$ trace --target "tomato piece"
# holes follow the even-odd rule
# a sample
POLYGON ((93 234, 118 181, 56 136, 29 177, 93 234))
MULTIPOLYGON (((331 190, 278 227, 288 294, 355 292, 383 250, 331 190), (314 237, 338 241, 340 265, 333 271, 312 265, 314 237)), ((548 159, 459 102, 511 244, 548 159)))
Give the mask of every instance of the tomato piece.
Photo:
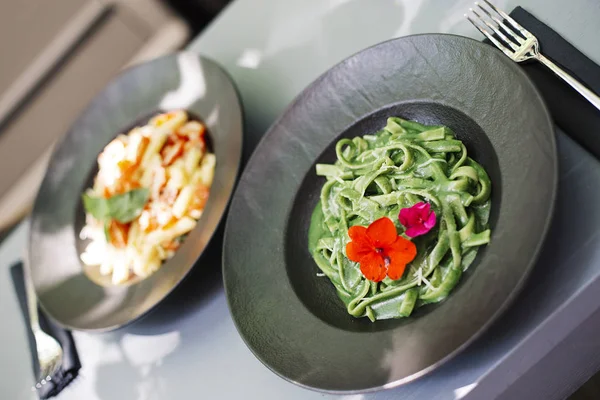
POLYGON ((163 166, 168 166, 172 164, 175 160, 183 154, 184 148, 184 141, 178 139, 174 144, 170 145, 166 145, 161 152, 163 166))
POLYGON ((111 244, 118 248, 123 248, 127 245, 128 233, 130 225, 128 224, 124 224, 114 220, 113 219, 110 223, 109 231, 111 244))
POLYGON ((170 228, 176 224, 178 220, 176 217, 172 216, 168 222, 161 228, 166 230, 170 228))

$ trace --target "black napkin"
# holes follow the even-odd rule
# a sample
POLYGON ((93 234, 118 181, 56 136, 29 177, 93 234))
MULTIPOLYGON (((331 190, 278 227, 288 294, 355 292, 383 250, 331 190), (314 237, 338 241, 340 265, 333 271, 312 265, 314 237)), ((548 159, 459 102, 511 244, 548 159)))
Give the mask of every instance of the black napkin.
MULTIPOLYGON (((554 73, 537 61, 519 64, 532 80, 542 95, 557 126, 595 156, 600 159, 600 112, 590 103, 554 73)), ((510 13, 511 17, 539 39, 541 53, 561 67, 594 92, 600 95, 600 67, 550 28, 521 7, 517 7, 510 13)))
MULTIPOLYGON (((63 350, 63 358, 61 368, 52 376, 50 380, 36 389, 40 399, 46 399, 55 396, 77 377, 81 366, 73 338, 70 332, 60 327, 47 318, 38 306, 39 319, 40 327, 48 334, 57 339, 63 350)), ((24 276, 23 263, 19 262, 10 267, 11 276, 13 283, 19 302, 26 326, 29 327, 29 313, 28 311, 24 276)), ((28 328, 28 338, 32 359, 33 371, 36 382, 40 382, 39 371, 39 366, 35 342, 32 331, 28 328)))

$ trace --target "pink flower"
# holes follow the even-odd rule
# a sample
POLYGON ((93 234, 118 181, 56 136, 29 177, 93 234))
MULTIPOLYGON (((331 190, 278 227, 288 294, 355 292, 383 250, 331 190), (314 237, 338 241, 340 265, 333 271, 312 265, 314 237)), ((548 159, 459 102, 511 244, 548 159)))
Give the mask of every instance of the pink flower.
POLYGON ((429 203, 419 202, 409 208, 400 209, 399 218, 400 223, 406 227, 406 235, 410 237, 414 237, 426 234, 436 225, 436 216, 429 203))

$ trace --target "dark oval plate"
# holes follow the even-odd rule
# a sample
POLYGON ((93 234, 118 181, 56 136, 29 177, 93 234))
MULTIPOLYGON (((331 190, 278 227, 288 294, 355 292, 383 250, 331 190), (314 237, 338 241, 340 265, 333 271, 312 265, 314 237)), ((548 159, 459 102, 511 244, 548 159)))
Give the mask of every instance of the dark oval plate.
MULTIPOLYGON (((170 293, 192 268, 212 237, 225 211, 234 187, 241 159, 242 141, 242 110, 234 84, 222 68, 212 61, 196 54, 183 52, 162 57, 126 70, 111 82, 89 105, 55 149, 38 193, 31 218, 28 255, 30 272, 41 307, 54 320, 67 328, 79 330, 104 331, 118 328, 144 315, 170 293), (159 112, 174 109, 186 109, 192 117, 200 118, 207 126, 212 148, 217 160, 213 185, 203 215, 174 256, 150 277, 127 286, 102 286, 95 283, 85 274, 79 255, 84 246, 78 236, 84 219, 81 195, 97 171, 97 156, 115 136, 141 124, 146 124, 149 118, 159 112)), ((88 271, 91 277, 97 280, 93 272, 88 271)))
POLYGON ((396 386, 416 379, 450 359, 482 333, 514 299, 534 265, 551 220, 557 186, 557 157, 552 122, 539 94, 519 67, 491 46, 463 37, 448 35, 417 35, 389 41, 357 53, 329 70, 301 93, 270 129, 249 162, 232 201, 226 227, 224 250, 224 279, 229 306, 239 332, 253 353, 275 373, 301 386, 328 392, 361 392, 396 386), (464 141, 471 156, 484 165, 492 178, 492 239, 448 298, 440 304, 423 307, 408 319, 377 321, 350 317, 327 279, 315 277, 318 270, 307 249, 308 225, 324 179, 315 176, 315 163, 335 161, 333 149, 338 139, 375 132, 384 126, 386 117, 395 115, 425 123, 448 125, 464 141))

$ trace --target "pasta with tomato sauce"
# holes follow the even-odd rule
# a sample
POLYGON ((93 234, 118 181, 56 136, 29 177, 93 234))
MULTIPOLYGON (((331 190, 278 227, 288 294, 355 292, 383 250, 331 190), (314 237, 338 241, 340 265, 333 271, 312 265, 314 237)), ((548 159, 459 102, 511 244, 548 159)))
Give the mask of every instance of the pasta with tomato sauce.
POLYGON ((101 275, 110 275, 113 284, 123 284, 136 277, 144 278, 159 269, 164 261, 170 258, 180 246, 186 234, 192 230, 202 214, 210 193, 216 162, 215 155, 209 151, 207 144, 206 127, 199 121, 191 119, 184 110, 178 110, 153 116, 146 125, 133 128, 127 135, 119 135, 107 145, 98 157, 98 171, 92 187, 83 194, 83 202, 86 213, 86 222, 80 234, 80 238, 91 240, 80 258, 85 265, 99 266, 101 275))

